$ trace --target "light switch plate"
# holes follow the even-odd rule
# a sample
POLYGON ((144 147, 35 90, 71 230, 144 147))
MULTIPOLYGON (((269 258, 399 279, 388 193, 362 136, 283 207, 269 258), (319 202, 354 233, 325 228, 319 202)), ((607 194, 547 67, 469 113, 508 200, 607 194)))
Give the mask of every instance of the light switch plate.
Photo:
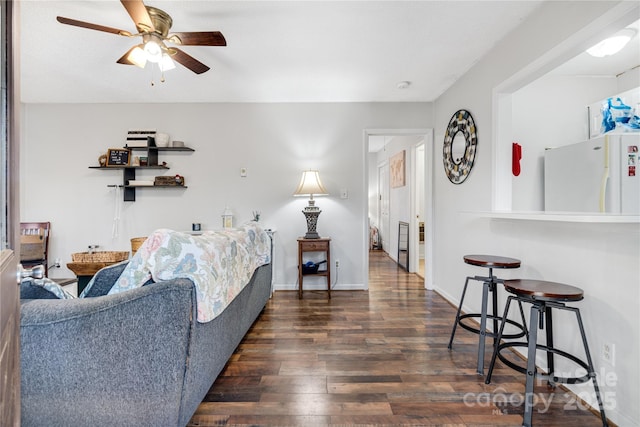
POLYGON ((348 197, 348 190, 346 188, 342 188, 341 190, 340 188, 340 198, 343 199, 347 199, 348 197))

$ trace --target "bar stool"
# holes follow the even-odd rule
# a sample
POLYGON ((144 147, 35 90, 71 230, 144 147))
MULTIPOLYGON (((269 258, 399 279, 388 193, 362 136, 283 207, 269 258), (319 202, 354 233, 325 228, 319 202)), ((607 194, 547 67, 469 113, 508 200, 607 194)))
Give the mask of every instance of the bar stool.
MULTIPOLYGON (((498 323, 502 318, 497 315, 497 290, 496 285, 504 281, 493 275, 493 268, 506 269, 520 268, 521 261, 517 259, 499 256, 487 255, 465 255, 463 258, 465 263, 476 266, 485 267, 489 269, 489 276, 467 276, 449 342, 448 349, 451 350, 457 326, 458 325, 467 330, 479 335, 479 340, 477 364, 477 374, 484 375, 484 369, 485 341, 487 335, 494 338, 494 348, 497 342, 497 335, 498 323), (483 282, 481 313, 473 313, 461 315, 461 312, 469 280, 474 280, 483 282), (479 329, 464 323, 463 320, 468 318, 480 318, 480 325, 479 329), (488 296, 490 292, 492 295, 492 314, 487 314, 488 296), (487 319, 493 319, 493 332, 487 332, 486 327, 487 319)), ((503 338, 518 338, 526 335, 526 328, 522 306, 520 306, 520 311, 523 321, 522 325, 505 318, 506 322, 517 327, 519 332, 511 334, 505 334, 503 338)))
MULTIPOLYGON (((530 427, 532 422, 534 378, 541 378, 553 386, 558 383, 577 384, 592 380, 598 403, 603 427, 608 425, 600 394, 579 308, 565 306, 565 302, 576 302, 583 299, 583 290, 573 286, 559 283, 537 280, 521 280, 505 280, 503 283, 506 290, 513 294, 508 297, 504 313, 508 312, 510 304, 514 300, 531 304, 529 329, 527 342, 505 342, 495 347, 485 383, 489 385, 497 356, 508 366, 518 371, 526 374, 525 397, 525 406, 523 426, 530 427), (553 338, 553 332, 552 309, 557 309, 571 311, 576 314, 578 324, 586 356, 587 363, 571 354, 554 347, 553 338), (572 361, 586 370, 587 374, 581 377, 559 377, 555 375, 554 364, 554 357, 555 353, 572 361), (518 365, 506 359, 500 352, 504 349, 513 347, 527 347, 527 368, 518 365), (538 349, 547 352, 548 375, 538 371, 535 365, 536 353, 538 349), (546 345, 537 344, 537 329, 545 327, 546 319, 546 345)), ((505 336, 502 333, 505 325, 504 316, 497 337, 498 341, 505 336)))

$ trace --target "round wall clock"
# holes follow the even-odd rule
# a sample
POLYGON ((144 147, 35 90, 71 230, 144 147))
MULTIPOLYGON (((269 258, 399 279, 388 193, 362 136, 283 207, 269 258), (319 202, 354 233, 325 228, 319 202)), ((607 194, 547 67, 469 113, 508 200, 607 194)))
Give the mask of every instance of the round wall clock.
POLYGON ((445 133, 443 151, 443 160, 445 172, 449 180, 455 184, 461 184, 468 176, 473 166, 474 162, 477 143, 476 126, 472 116, 467 110, 458 110, 451 118, 445 133))

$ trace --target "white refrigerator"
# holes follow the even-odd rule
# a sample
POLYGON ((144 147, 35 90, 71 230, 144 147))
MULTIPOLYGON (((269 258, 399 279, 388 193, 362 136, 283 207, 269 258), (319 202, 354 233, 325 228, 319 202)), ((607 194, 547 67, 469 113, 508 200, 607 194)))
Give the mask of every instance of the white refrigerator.
POLYGON ((560 212, 611 213, 615 214, 640 215, 640 175, 638 171, 640 140, 640 133, 619 133, 617 134, 606 134, 582 142, 545 150, 544 157, 544 187, 545 211, 560 212))

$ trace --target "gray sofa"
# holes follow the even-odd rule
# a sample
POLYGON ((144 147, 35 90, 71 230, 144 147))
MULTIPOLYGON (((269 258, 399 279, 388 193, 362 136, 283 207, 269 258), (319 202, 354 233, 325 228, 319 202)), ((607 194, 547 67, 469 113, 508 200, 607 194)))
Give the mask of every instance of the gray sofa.
POLYGON ((36 286, 24 287, 21 293, 21 412, 23 426, 185 426, 234 351, 269 299, 271 290, 271 265, 265 265, 256 270, 250 282, 223 312, 210 323, 196 322, 195 284, 187 279, 179 279, 147 285, 134 290, 112 295, 105 295, 125 267, 121 265, 100 271, 87 297, 79 299, 49 299, 36 286))

